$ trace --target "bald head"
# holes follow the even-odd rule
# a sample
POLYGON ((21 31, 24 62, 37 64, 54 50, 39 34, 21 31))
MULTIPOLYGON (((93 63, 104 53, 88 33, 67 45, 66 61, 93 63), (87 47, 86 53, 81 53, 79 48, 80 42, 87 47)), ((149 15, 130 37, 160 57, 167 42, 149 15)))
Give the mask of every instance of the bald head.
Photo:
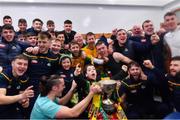
POLYGON ((77 42, 81 47, 83 44, 83 38, 82 34, 78 33, 76 33, 74 37, 74 41, 77 42))
POLYGON ((134 25, 132 29, 133 35, 136 36, 140 36, 142 33, 142 29, 140 25, 134 25))

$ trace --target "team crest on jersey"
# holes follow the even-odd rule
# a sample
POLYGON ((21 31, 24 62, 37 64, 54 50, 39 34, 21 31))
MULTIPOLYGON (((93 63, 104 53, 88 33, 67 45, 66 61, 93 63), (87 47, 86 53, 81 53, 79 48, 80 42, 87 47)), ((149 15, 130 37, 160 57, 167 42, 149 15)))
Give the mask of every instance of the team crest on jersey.
POLYGON ((128 51, 127 47, 126 49, 125 47, 125 51, 128 51))
POLYGON ((73 77, 73 74, 70 74, 70 77, 73 77))
POLYGON ((19 85, 15 88, 19 90, 20 89, 20 85, 19 85))
POLYGON ((10 89, 11 87, 11 85, 8 85, 7 88, 10 89))
POLYGON ((144 85, 142 85, 141 88, 144 89, 147 87, 144 85))
POLYGON ((16 49, 16 46, 13 46, 12 49, 16 49))
POLYGON ((51 65, 51 63, 46 63, 48 64, 46 65, 50 67, 51 65))

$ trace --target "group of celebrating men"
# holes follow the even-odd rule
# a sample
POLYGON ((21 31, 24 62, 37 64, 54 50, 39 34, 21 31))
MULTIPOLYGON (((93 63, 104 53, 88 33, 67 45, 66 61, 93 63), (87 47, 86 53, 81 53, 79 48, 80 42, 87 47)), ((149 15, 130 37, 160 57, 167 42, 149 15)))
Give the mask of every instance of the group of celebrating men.
POLYGON ((34 19, 31 28, 27 29, 27 21, 23 18, 18 21, 19 30, 15 31, 12 25, 12 19, 9 15, 3 17, 3 24, 0 28, 0 115, 0 119, 6 118, 10 119, 14 118, 18 119, 43 119, 66 118, 74 118, 105 119, 106 115, 110 120, 114 117, 103 112, 100 107, 102 98, 98 100, 98 95, 103 92, 97 82, 106 79, 112 79, 117 81, 117 95, 112 99, 121 105, 128 119, 137 119, 156 118, 161 119, 173 112, 180 112, 180 50, 180 27, 175 13, 171 12, 167 12, 164 16, 164 23, 156 33, 153 24, 151 20, 145 20, 142 25, 134 25, 132 29, 127 31, 124 29, 116 29, 112 30, 112 35, 109 40, 103 35, 99 38, 95 38, 94 32, 88 32, 84 40, 83 35, 72 30, 72 23, 69 19, 64 21, 64 30, 60 31, 55 31, 55 24, 52 19, 47 21, 47 31, 42 30, 43 25, 43 21, 38 18, 34 19), (95 111, 92 104, 99 108, 99 114, 95 115, 90 112, 95 111))

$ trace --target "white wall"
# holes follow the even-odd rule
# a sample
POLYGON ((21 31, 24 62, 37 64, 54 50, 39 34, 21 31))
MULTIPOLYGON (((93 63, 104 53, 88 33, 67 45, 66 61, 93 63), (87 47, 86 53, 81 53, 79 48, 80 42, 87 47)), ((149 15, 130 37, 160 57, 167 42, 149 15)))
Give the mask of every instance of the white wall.
POLYGON ((159 27, 160 22, 162 22, 163 11, 161 8, 157 7, 149 7, 135 6, 137 7, 130 6, 126 6, 92 5, 82 5, 78 4, 74 5, 70 4, 41 4, 23 3, 19 4, 15 3, 1 3, 0 6, 0 24, 2 24, 2 19, 4 15, 10 15, 13 19, 13 24, 17 30, 17 22, 19 18, 23 18, 27 19, 28 23, 29 28, 30 27, 32 23, 31 23, 33 19, 38 17, 44 21, 45 24, 48 19, 51 19, 55 21, 56 25, 56 29, 61 30, 63 29, 63 24, 64 20, 69 19, 73 21, 73 29, 77 31, 82 33, 86 33, 90 31, 95 32, 111 32, 112 29, 116 27, 120 28, 129 29, 135 24, 139 24, 141 25, 144 20, 149 19, 153 20, 153 21, 157 30, 159 27))
POLYGON ((165 13, 169 11, 172 11, 178 8, 180 8, 180 0, 177 0, 171 3, 166 5, 164 8, 163 12, 165 13))
MULTIPOLYGON (((180 8, 180 0, 177 0, 169 4, 164 7, 163 14, 164 14, 169 11, 173 11, 179 8, 180 8)), ((176 13, 177 16, 180 23, 180 11, 176 13)))

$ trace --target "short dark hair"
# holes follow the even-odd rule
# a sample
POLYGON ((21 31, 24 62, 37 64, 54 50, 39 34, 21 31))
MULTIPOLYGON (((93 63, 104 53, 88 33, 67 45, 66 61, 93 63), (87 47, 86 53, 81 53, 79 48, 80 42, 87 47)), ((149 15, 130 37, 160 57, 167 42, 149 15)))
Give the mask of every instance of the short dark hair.
POLYGON ((69 47, 70 49, 72 45, 78 45, 79 46, 78 42, 77 42, 73 40, 69 43, 69 47))
POLYGON ((43 21, 41 19, 37 18, 36 17, 33 21, 33 23, 37 21, 41 22, 42 25, 43 23, 43 21))
POLYGON ((27 37, 27 33, 23 32, 21 34, 17 35, 19 37, 17 38, 22 37, 28 38, 27 37))
POLYGON ((57 37, 59 34, 63 34, 64 35, 63 31, 59 31, 61 32, 57 32, 57 37))
POLYGON ((20 23, 27 23, 26 19, 22 18, 21 17, 18 21, 18 25, 20 23))
POLYGON ((38 35, 32 32, 29 32, 25 35, 28 37, 32 36, 36 36, 38 35))
POLYGON ((94 36, 96 35, 92 32, 88 32, 86 35, 86 39, 87 41, 87 37, 93 35, 94 36))
POLYGON ((132 61, 128 64, 128 70, 132 67, 134 66, 139 67, 141 66, 137 63, 138 62, 132 61))
POLYGON ((142 25, 143 30, 144 28, 144 24, 147 23, 151 22, 151 20, 145 20, 142 25))
POLYGON ((59 31, 61 32, 55 32, 56 36, 56 37, 61 34, 63 34, 65 38, 65 33, 64 35, 63 31, 59 31))
POLYGON ((48 38, 50 41, 51 36, 48 32, 44 31, 42 33, 41 31, 38 35, 38 38, 41 39, 43 39, 48 38))
POLYGON ((105 45, 105 42, 101 40, 98 40, 96 44, 95 43, 95 47, 100 45, 103 44, 108 47, 106 43, 105 45))
POLYGON ((65 19, 64 24, 72 24, 72 21, 70 20, 66 20, 65 19))
POLYGON ((41 96, 45 96, 51 91, 53 86, 56 85, 60 84, 62 82, 58 79, 62 79, 61 78, 59 75, 55 74, 54 75, 48 76, 42 76, 40 82, 40 90, 41 96))
POLYGON ((2 31, 5 29, 9 30, 13 30, 15 33, 14 27, 12 25, 6 24, 2 26, 2 31))
POLYGON ((54 25, 54 21, 52 20, 48 20, 47 23, 47 25, 54 25))
POLYGON ((171 61, 180 61, 180 56, 175 56, 173 57, 172 57, 171 61))
POLYGON ((176 16, 175 12, 167 12, 164 16, 164 20, 166 16, 176 16))
POLYGON ((85 64, 84 71, 83 73, 86 74, 87 72, 87 68, 90 66, 95 66, 92 64, 87 64, 86 66, 85 64))
POLYGON ((21 54, 16 56, 15 56, 12 61, 16 61, 14 60, 19 59, 27 60, 28 61, 29 60, 28 57, 24 56, 26 55, 21 54))
POLYGON ((5 15, 3 18, 3 20, 8 19, 12 19, 9 15, 5 15))
POLYGON ((116 33, 120 32, 121 31, 125 31, 127 35, 127 31, 124 29, 118 29, 116 33))

